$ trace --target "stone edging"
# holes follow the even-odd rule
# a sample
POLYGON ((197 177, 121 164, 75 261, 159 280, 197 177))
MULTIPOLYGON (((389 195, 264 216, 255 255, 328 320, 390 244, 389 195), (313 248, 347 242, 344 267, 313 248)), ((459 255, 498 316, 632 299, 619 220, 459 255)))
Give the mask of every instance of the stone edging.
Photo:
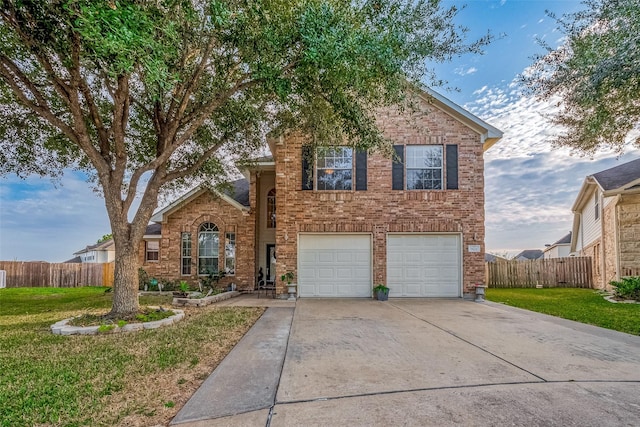
POLYGON ((214 303, 242 295, 239 291, 230 291, 202 298, 173 298, 172 305, 177 306, 202 307, 214 303))
POLYGON ((613 295, 607 295, 609 296, 605 296, 604 299, 612 303, 621 303, 636 304, 640 304, 640 301, 630 300, 615 300, 613 295))
MULTIPOLYGON (((113 323, 113 329, 108 330, 108 333, 115 333, 137 331, 145 329, 156 329, 163 326, 169 326, 183 319, 185 315, 183 310, 175 309, 171 309, 175 314, 167 318, 155 321, 139 323, 128 323, 121 327, 113 323)), ((53 334, 60 335, 96 335, 100 326, 87 326, 87 327, 67 325, 74 318, 68 318, 51 325, 51 330, 53 334)), ((148 307, 151 308, 159 308, 157 307, 148 307)))

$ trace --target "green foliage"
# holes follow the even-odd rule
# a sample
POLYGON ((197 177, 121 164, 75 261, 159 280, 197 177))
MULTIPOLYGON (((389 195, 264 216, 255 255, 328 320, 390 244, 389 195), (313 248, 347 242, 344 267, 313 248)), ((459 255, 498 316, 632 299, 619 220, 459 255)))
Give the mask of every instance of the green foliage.
POLYGON ((378 284, 373 288, 373 292, 375 293, 380 292, 388 293, 390 288, 385 285, 386 284, 381 283, 379 284, 378 284))
POLYGON ((546 314, 619 331, 635 335, 640 335, 640 304, 615 304, 607 301, 597 292, 588 289, 554 288, 537 289, 529 288, 511 288, 507 289, 489 288, 486 292, 486 299, 492 301, 546 314))
POLYGON ((281 281, 288 283, 286 284, 291 284, 295 277, 293 272, 286 272, 285 274, 281 275, 281 281))
POLYGON ((640 301, 640 276, 635 276, 633 277, 624 277, 619 281, 611 281, 610 284, 614 287, 615 291, 615 296, 619 298, 640 301))
POLYGON ((145 288, 145 284, 146 284, 148 288, 149 281, 149 277, 147 272, 142 267, 138 268, 138 275, 139 285, 138 289, 140 290, 144 290, 145 288))
POLYGON ((113 239, 113 234, 110 233, 110 234, 103 235, 100 239, 98 239, 97 243, 100 243, 105 242, 109 240, 113 239))
POLYGON ((189 292, 190 288, 188 283, 185 281, 180 281, 180 286, 179 284, 180 290, 181 292, 185 293, 189 292))
MULTIPOLYGON (((3 369, 0 378, 0 426, 23 426, 46 425, 72 426, 91 425, 121 425, 123 419, 133 414, 151 414, 162 411, 165 401, 146 398, 139 390, 154 386, 155 378, 176 372, 176 378, 190 378, 194 370, 206 365, 205 372, 210 372, 212 352, 224 354, 232 348, 240 337, 237 332, 249 327, 262 313, 262 309, 248 308, 225 308, 195 312, 179 323, 170 327, 133 333, 70 337, 54 335, 49 330, 50 325, 62 319, 78 315, 88 308, 106 309, 111 305, 110 294, 104 295, 104 288, 12 288, 0 290, 1 309, 0 314, 0 365, 3 369), (209 337, 205 346, 201 337, 209 337)), ((164 297, 162 302, 156 297, 140 297, 143 304, 167 304, 171 297, 164 297)), ((159 424, 142 419, 137 425, 159 424)))
MULTIPOLYGON (((555 51, 547 46, 547 55, 536 57, 536 62, 526 74, 523 79, 531 91, 543 99, 561 98, 561 109, 554 121, 565 128, 564 133, 556 140, 557 144, 591 154, 601 147, 613 147, 621 153, 630 134, 640 121, 640 67, 640 4, 635 0, 608 1, 604 0, 588 0, 584 2, 587 10, 556 18, 560 29, 566 37, 566 42, 555 51)), ((634 136, 635 145, 640 147, 640 138, 634 136)))

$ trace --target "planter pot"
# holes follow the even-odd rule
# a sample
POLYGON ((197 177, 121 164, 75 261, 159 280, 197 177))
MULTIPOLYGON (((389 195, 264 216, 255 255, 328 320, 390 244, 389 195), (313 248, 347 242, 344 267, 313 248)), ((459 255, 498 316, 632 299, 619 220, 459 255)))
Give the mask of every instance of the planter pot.
POLYGON ((288 284, 287 286, 287 290, 289 295, 288 300, 296 300, 297 286, 297 284, 288 284))
POLYGON ((377 291, 376 294, 377 299, 380 301, 387 301, 388 299, 388 291, 377 291))

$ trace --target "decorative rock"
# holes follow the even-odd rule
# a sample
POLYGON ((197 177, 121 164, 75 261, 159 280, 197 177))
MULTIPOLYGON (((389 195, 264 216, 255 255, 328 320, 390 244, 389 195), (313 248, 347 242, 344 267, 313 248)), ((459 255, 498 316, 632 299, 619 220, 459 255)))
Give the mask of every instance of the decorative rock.
POLYGON ((197 298, 192 299, 186 298, 174 298, 172 302, 173 306, 182 306, 201 307, 217 302, 241 295, 240 291, 229 291, 218 294, 209 296, 202 298, 197 298))

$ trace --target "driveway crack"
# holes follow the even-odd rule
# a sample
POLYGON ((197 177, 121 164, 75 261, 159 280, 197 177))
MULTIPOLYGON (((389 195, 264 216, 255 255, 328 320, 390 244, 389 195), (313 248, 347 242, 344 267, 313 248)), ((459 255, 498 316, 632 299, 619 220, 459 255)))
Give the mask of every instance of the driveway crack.
POLYGON ((548 380, 506 359, 490 351, 485 348, 470 341, 458 335, 452 331, 442 327, 434 323, 420 317, 408 311, 397 305, 390 303, 390 305, 399 310, 405 313, 418 320, 428 324, 454 337, 459 340, 464 342, 506 363, 541 380, 543 382, 548 382, 548 380))

